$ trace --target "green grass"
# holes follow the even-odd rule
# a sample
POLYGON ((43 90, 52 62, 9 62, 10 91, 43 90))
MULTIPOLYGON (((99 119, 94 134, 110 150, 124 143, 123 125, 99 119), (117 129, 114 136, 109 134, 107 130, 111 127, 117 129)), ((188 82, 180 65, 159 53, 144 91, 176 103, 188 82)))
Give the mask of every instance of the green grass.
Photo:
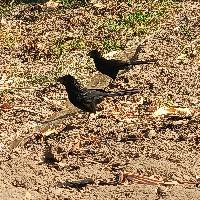
MULTIPOLYGON (((54 72, 50 71, 51 72, 48 72, 44 74, 27 74, 23 76, 26 79, 24 80, 19 82, 18 85, 22 87, 28 84, 31 84, 32 86, 36 86, 51 82, 52 82, 59 76, 55 73, 54 75, 54 72)), ((60 76, 60 73, 59 74, 60 76)))
MULTIPOLYGON (((140 30, 139 26, 140 27, 143 29, 148 27, 151 23, 157 23, 155 22, 159 21, 160 17, 164 15, 164 11, 161 10, 157 11, 152 11, 148 12, 139 10, 140 11, 132 12, 134 13, 129 13, 126 15, 121 16, 119 19, 115 20, 113 20, 109 19, 106 23, 106 27, 108 30, 109 31, 115 32, 121 29, 129 29, 140 30)), ((146 32, 145 30, 144 34, 146 32)), ((140 31, 139 32, 140 34, 140 31)))
POLYGON ((192 31, 191 31, 190 27, 186 24, 180 26, 180 31, 183 35, 189 39, 192 39, 193 37, 192 31))
POLYGON ((156 26, 162 18, 163 17, 167 15, 168 10, 172 4, 173 4, 179 1, 175 0, 158 0, 156 1, 152 0, 148 0, 145 5, 140 3, 142 2, 139 1, 127 0, 123 2, 126 2, 128 6, 136 6, 136 10, 133 12, 128 13, 117 17, 119 18, 117 19, 110 19, 105 22, 105 29, 106 27, 108 31, 116 32, 120 30, 121 29, 132 29, 135 33, 136 34, 146 33, 146 31, 141 31, 141 29, 146 29, 146 30, 152 26, 156 26))
POLYGON ((59 2, 63 5, 67 7, 72 7, 78 3, 78 1, 76 0, 59 0, 59 2))
POLYGON ((59 57, 62 55, 65 50, 65 42, 62 38, 58 38, 60 39, 57 39, 54 43, 52 48, 53 54, 59 57))
POLYGON ((134 2, 132 1, 134 0, 127 0, 127 4, 130 6, 132 6, 134 2))
POLYGON ((83 0, 53 0, 60 3, 64 6, 68 8, 72 8, 77 7, 81 5, 82 5, 82 6, 86 4, 87 3, 83 0))
POLYGON ((122 28, 124 28, 120 25, 122 24, 118 21, 109 19, 107 23, 106 24, 108 30, 114 32, 115 32, 121 29, 122 28))
POLYGON ((116 50, 122 48, 122 46, 119 41, 115 41, 110 39, 105 39, 103 42, 103 48, 107 51, 116 50))
POLYGON ((76 50, 80 50, 84 49, 86 45, 85 44, 84 40, 82 39, 75 39, 68 41, 63 40, 65 39, 60 38, 58 39, 54 42, 52 49, 53 53, 53 54, 59 57, 66 51, 76 50))
POLYGON ((13 7, 14 6, 10 5, 0 3, 0 16, 2 16, 11 10, 13 7))
POLYGON ((139 24, 143 23, 147 23, 151 18, 151 13, 149 12, 139 11, 137 11, 133 13, 129 13, 128 15, 122 17, 122 24, 125 26, 130 26, 137 23, 139 24))
POLYGON ((79 49, 80 50, 85 48, 85 43, 83 39, 75 39, 74 41, 73 39, 68 47, 70 50, 75 50, 79 49))
POLYGON ((124 40, 126 36, 128 40, 137 35, 137 36, 141 36, 147 34, 148 34, 149 30, 155 30, 159 28, 160 22, 166 18, 169 15, 171 6, 176 2, 178 1, 176 0, 157 0, 159 1, 149 0, 145 3, 147 4, 142 4, 141 1, 137 0, 133 1, 134 0, 118 0, 121 2, 126 2, 130 7, 134 5, 135 9, 133 12, 128 12, 120 14, 122 15, 119 14, 112 19, 113 18, 106 19, 101 27, 105 30, 105 33, 110 33, 106 36, 105 34, 104 38, 106 38, 103 42, 103 48, 108 51, 113 50, 120 48, 121 48, 121 45, 119 41, 118 35, 122 33, 123 32, 124 40))
POLYGON ((10 33, 5 32, 3 35, 4 43, 4 47, 8 48, 12 48, 15 44, 16 42, 16 38, 14 34, 9 32, 10 33))

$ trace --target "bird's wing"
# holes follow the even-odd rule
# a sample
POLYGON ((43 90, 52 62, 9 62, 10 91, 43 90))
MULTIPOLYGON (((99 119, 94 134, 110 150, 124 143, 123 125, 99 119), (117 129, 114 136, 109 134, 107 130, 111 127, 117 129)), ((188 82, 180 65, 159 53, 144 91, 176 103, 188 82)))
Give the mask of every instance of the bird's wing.
POLYGON ((96 105, 102 102, 104 97, 109 95, 107 93, 107 92, 101 89, 87 89, 87 91, 85 91, 84 100, 87 102, 92 104, 93 102, 95 106, 96 109, 96 105))
POLYGON ((96 102, 92 101, 91 101, 87 99, 87 101, 84 101, 84 104, 83 102, 85 110, 90 111, 88 112, 96 113, 96 102))
POLYGON ((115 59, 108 59, 101 57, 103 58, 101 58, 97 60, 96 59, 96 64, 101 66, 105 68, 117 68, 122 66, 125 67, 123 66, 128 66, 129 64, 129 62, 115 59))
POLYGON ((96 93, 102 94, 106 94, 107 92, 106 91, 102 89, 97 89, 99 88, 95 89, 97 88, 92 88, 87 90, 91 91, 89 92, 92 93, 98 94, 96 93))
POLYGON ((104 98, 102 97, 105 97, 109 95, 111 93, 109 92, 108 92, 102 89, 89 89, 90 96, 97 100, 100 100, 104 98))
POLYGON ((95 101, 93 96, 90 93, 88 89, 84 89, 78 94, 79 96, 78 98, 79 102, 74 106, 76 106, 84 111, 89 112, 95 113, 96 111, 96 101, 95 101))
POLYGON ((110 66, 120 69, 124 69, 125 67, 130 65, 129 62, 125 61, 118 60, 112 59, 111 60, 107 60, 107 65, 110 66))
POLYGON ((130 61, 130 64, 133 65, 148 64, 149 64, 157 62, 157 60, 156 59, 153 59, 149 60, 134 60, 130 61))

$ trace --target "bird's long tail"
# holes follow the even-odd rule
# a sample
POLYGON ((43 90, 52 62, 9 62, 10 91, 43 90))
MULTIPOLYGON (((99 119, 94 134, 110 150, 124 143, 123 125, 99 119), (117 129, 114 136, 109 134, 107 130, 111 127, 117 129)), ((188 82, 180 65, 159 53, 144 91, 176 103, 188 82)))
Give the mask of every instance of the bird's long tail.
POLYGON ((141 92, 141 90, 139 89, 133 88, 135 89, 124 90, 115 92, 107 93, 104 95, 109 97, 118 96, 131 95, 136 94, 141 92))
POLYGON ((136 65, 145 64, 149 64, 157 62, 159 60, 153 59, 149 60, 143 60, 145 61, 139 60, 130 60, 129 64, 132 65, 136 65))

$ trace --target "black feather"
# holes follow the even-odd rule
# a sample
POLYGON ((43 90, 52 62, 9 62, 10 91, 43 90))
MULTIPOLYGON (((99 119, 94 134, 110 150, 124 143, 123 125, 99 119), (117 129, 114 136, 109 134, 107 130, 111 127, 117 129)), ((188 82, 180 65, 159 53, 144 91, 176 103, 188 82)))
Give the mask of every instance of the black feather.
POLYGON ((134 94, 139 93, 139 90, 137 89, 126 90, 122 91, 114 92, 108 92, 102 89, 88 89, 82 86, 78 82, 73 76, 69 75, 65 75, 65 76, 59 78, 58 81, 59 82, 64 85, 68 94, 69 101, 75 106, 80 109, 86 112, 95 113, 96 113, 96 108, 97 104, 101 103, 105 97, 113 97, 117 96, 130 95, 134 94))
POLYGON ((131 59, 128 61, 124 61, 111 59, 109 60, 101 56, 100 52, 97 50, 92 50, 88 55, 92 58, 93 58, 95 65, 96 69, 103 74, 107 75, 108 76, 114 80, 115 80, 120 70, 124 70, 129 68, 129 66, 131 66, 143 64, 148 64, 156 62, 156 60, 146 60, 144 61, 131 59))

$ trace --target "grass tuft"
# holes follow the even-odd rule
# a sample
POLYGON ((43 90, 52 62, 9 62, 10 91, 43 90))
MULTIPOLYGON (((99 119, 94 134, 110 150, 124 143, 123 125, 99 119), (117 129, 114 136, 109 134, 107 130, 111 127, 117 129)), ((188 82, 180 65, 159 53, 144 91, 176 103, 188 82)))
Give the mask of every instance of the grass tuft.
POLYGON ((8 48, 12 48, 15 44, 16 42, 16 38, 14 34, 9 32, 10 33, 4 33, 3 37, 4 39, 4 47, 8 48))
POLYGON ((80 6, 82 6, 86 4, 86 1, 78 0, 58 0, 57 2, 61 3, 64 7, 69 8, 74 8, 80 6))
POLYGON ((103 42, 103 48, 107 51, 116 50, 122 48, 122 46, 119 41, 115 41, 110 39, 105 39, 103 42))
POLYGON ((106 26, 109 32, 110 31, 115 32, 121 29, 132 29, 136 31, 136 34, 139 33, 146 33, 146 31, 141 31, 141 29, 146 29, 150 26, 152 22, 155 23, 164 15, 164 11, 163 10, 147 12, 138 10, 140 11, 138 11, 131 13, 126 14, 128 15, 121 16, 121 18, 117 20, 113 20, 109 19, 106 24, 106 26), (138 29, 139 32, 137 32, 138 29))
POLYGON ((57 56, 58 57, 60 57, 65 51, 78 50, 84 49, 86 45, 85 44, 84 40, 82 39, 75 39, 68 41, 63 40, 65 39, 60 38, 56 40, 52 48, 53 54, 57 56))
POLYGON ((148 12, 146 13, 142 11, 137 11, 133 13, 129 13, 127 16, 123 16, 122 20, 122 24, 126 25, 124 26, 129 26, 134 24, 136 23, 140 24, 142 23, 146 23, 151 17, 151 13, 148 12))
POLYGON ((193 36, 192 32, 190 28, 187 24, 184 24, 180 26, 180 32, 186 37, 191 40, 193 37, 193 36))

